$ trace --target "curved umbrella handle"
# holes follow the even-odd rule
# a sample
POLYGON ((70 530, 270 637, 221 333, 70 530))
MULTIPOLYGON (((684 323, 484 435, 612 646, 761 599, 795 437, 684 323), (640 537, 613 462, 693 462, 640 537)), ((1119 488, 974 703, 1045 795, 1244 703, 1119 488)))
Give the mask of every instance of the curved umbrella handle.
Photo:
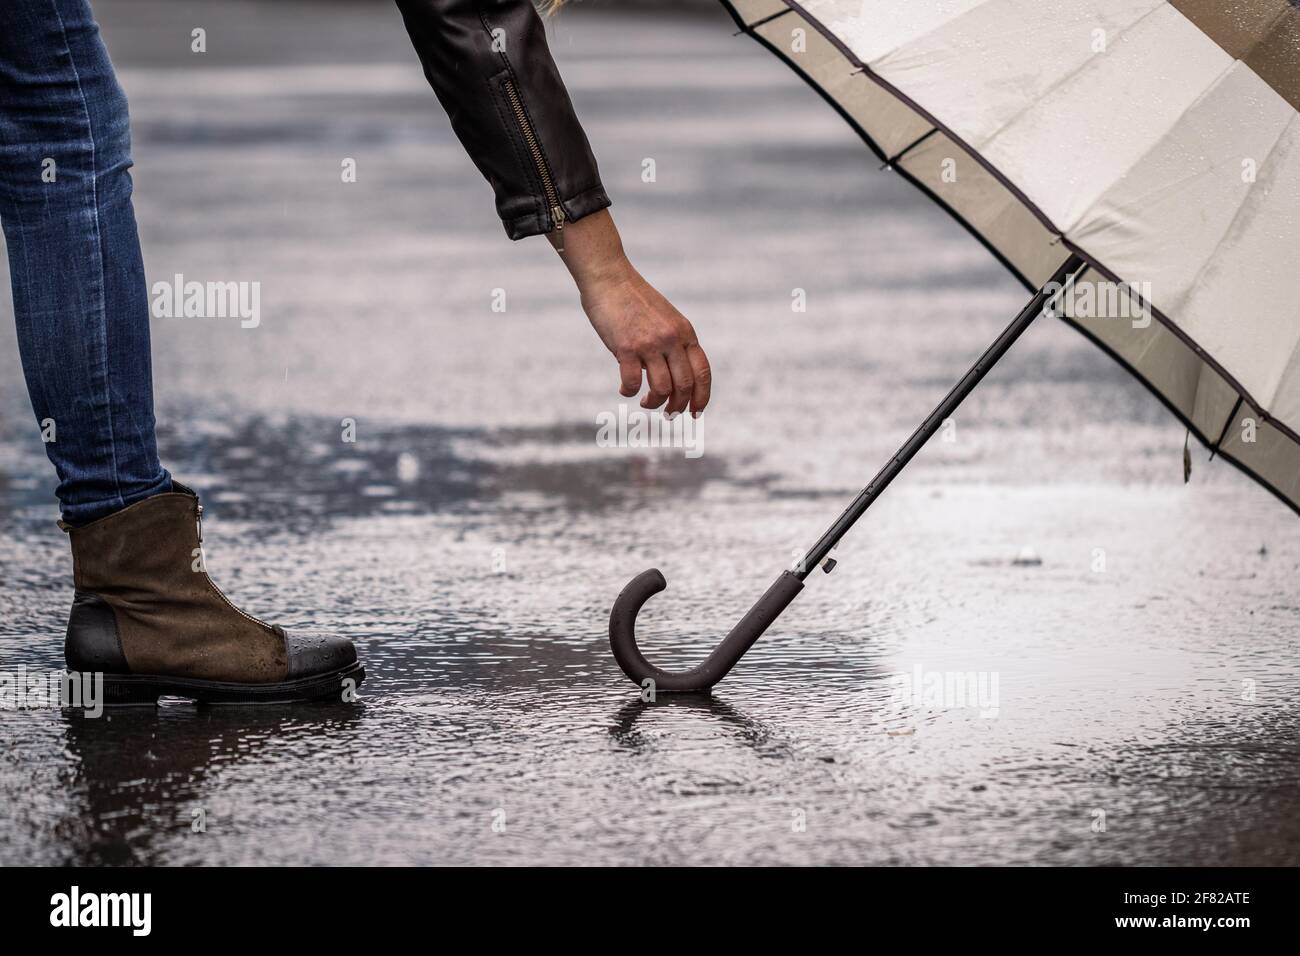
POLYGON ((734 665, 803 589, 803 583, 794 573, 787 571, 780 576, 715 649, 700 665, 687 671, 674 673, 662 670, 648 663, 636 644, 635 623, 638 612, 648 599, 666 588, 666 581, 660 570, 650 569, 634 577, 618 595, 611 611, 609 628, 611 648, 620 668, 635 683, 642 686, 652 680, 655 692, 687 692, 707 690, 723 678, 734 665))
POLYGON ((667 672, 648 664, 635 643, 635 618, 646 600, 667 587, 659 570, 647 570, 632 580, 617 597, 610 618, 610 638, 613 654, 626 675, 642 687, 652 680, 655 691, 684 692, 707 690, 721 680, 802 589, 803 580, 816 565, 828 574, 836 564, 830 555, 838 542, 905 467, 1033 321, 1044 312, 1050 313, 1066 288, 1088 266, 1078 254, 1072 254, 1066 260, 869 483, 803 559, 803 571, 783 573, 701 665, 680 673, 667 672))

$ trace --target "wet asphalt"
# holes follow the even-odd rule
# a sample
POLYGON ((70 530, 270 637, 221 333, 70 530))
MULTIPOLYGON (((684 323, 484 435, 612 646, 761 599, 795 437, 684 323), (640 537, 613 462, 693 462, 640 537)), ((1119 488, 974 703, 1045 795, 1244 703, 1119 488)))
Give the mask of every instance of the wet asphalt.
MULTIPOLYGON (((506 241, 483 185, 426 87, 392 5, 97 0, 96 6, 134 111, 137 201, 149 277, 260 282, 263 312, 256 329, 221 319, 153 319, 160 441, 167 466, 204 495, 208 569, 227 592, 260 617, 354 636, 370 673, 357 706, 197 707, 179 702, 92 718, 56 710, 0 711, 0 863, 499 863, 1294 864, 1300 861, 1297 665, 1300 535, 1294 515, 1246 478, 1195 450, 1191 483, 1182 483, 1183 431, 1145 390, 1063 324, 1038 323, 840 547, 834 575, 820 576, 712 696, 642 702, 611 660, 604 631, 611 601, 631 575, 657 565, 670 583, 641 616, 642 644, 657 663, 694 664, 802 548, 808 547, 1025 300, 1025 293, 971 237, 873 159, 825 103, 717 11, 682 17, 575 7, 554 24, 554 48, 593 143, 633 261, 693 320, 713 360, 717 386, 692 458, 684 448, 604 447, 599 416, 618 413, 616 369, 586 325, 569 282, 544 241, 506 241), (979 699, 927 698, 922 689, 947 678, 979 699), (189 53, 192 27, 208 30, 208 54, 189 53), (357 182, 339 181, 346 158, 356 159, 357 182)), ((0 666, 58 668, 72 575, 48 465, 21 386, 7 295, 0 306, 0 666)))

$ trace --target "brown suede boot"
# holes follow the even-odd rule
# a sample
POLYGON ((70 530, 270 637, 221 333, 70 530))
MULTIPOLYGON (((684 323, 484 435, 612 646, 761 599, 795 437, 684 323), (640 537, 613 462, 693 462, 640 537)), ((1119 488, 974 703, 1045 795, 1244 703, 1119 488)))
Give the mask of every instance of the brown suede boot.
POLYGON ((164 694, 211 702, 270 702, 326 698, 347 699, 365 677, 352 642, 343 638, 303 635, 264 623, 234 606, 209 578, 202 563, 201 508, 196 493, 175 482, 173 491, 144 499, 111 516, 68 530, 74 559, 75 594, 64 648, 68 668, 79 673, 104 673, 104 696, 107 703, 151 703, 164 694))

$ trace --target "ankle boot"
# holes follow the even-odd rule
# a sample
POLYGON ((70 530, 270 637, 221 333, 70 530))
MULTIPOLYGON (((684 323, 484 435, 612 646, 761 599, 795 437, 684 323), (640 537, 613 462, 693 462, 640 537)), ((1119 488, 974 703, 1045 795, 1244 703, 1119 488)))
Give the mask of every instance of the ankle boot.
POLYGON ((299 634, 259 620, 233 605, 208 577, 202 561, 201 505, 195 492, 175 482, 172 491, 147 498, 105 518, 74 528, 60 524, 69 534, 74 562, 75 595, 67 630, 65 657, 71 671, 104 674, 104 697, 107 703, 153 703, 162 695, 186 697, 205 702, 273 702, 325 698, 346 699, 365 677, 352 642, 342 638, 299 634))

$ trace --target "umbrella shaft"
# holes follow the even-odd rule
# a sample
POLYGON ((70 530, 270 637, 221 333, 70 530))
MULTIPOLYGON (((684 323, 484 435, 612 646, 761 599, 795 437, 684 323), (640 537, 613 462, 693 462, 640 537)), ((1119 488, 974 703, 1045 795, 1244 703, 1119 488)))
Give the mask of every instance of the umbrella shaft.
POLYGON ((1035 295, 901 447, 821 538, 806 557, 802 565, 794 574, 802 580, 827 557, 838 542, 958 407, 988 372, 1003 356, 1031 323, 1058 297, 1065 286, 1086 265, 1078 255, 1072 255, 1035 295))

